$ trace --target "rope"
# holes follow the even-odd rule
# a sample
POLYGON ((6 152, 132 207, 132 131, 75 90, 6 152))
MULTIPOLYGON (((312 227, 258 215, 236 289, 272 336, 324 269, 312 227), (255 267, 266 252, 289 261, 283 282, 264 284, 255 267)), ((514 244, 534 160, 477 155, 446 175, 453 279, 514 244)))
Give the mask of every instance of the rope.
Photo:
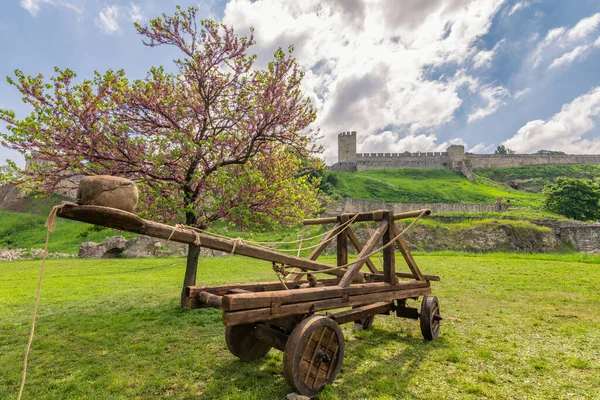
POLYGON ((62 202, 58 205, 53 207, 46 221, 45 225, 47 228, 47 233, 43 253, 42 263, 39 278, 32 319, 30 333, 24 356, 22 377, 20 387, 18 394, 18 400, 21 399, 26 379, 28 359, 34 335, 35 328, 35 324, 37 316, 39 301, 41 294, 42 281, 45 268, 45 264, 48 251, 50 233, 55 230, 55 223, 57 216, 57 214, 67 202, 62 202))
POLYGON ((200 237, 197 231, 191 227, 181 224, 176 224, 173 228, 173 229, 170 235, 167 239, 168 241, 172 239, 173 234, 177 231, 182 232, 189 232, 193 233, 195 238, 194 243, 195 245, 200 246, 201 242, 200 237))
POLYGON ((328 269, 316 271, 310 271, 298 272, 297 275, 302 275, 310 273, 320 273, 329 272, 346 268, 354 264, 359 263, 365 261, 374 254, 378 252, 383 250, 392 245, 406 232, 426 213, 425 209, 417 218, 402 231, 398 235, 393 238, 386 244, 374 250, 370 253, 365 255, 364 256, 346 264, 328 269))

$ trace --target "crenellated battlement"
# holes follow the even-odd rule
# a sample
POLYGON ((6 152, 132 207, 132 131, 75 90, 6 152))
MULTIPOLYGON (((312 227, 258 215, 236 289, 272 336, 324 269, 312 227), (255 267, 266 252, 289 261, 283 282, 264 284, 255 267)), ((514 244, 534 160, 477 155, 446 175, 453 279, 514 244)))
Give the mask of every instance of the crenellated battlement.
POLYGON ((342 132, 338 134, 338 137, 349 136, 353 136, 355 137, 357 132, 355 131, 349 131, 347 132, 342 132))
POLYGON ((388 157, 389 158, 414 157, 435 157, 448 156, 448 152, 404 152, 402 153, 357 153, 356 155, 357 159, 376 158, 388 157))

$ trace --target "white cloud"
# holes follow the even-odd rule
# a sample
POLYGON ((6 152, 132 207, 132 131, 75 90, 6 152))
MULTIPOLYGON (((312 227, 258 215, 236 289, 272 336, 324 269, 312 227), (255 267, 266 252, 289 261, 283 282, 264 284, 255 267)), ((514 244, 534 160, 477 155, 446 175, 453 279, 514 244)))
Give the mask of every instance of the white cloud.
POLYGON ((115 5, 111 6, 106 5, 100 12, 98 16, 95 21, 97 26, 103 29, 106 34, 111 34, 116 33, 119 29, 119 25, 118 20, 120 12, 119 11, 119 7, 115 5))
POLYGON ((576 61, 583 59, 588 53, 591 48, 591 45, 582 45, 574 48, 572 51, 565 53, 559 57, 554 59, 547 69, 551 70, 550 69, 562 67, 570 64, 576 61))
POLYGON ((514 14, 518 11, 529 7, 533 3, 530 1, 520 1, 522 2, 518 2, 511 7, 507 13, 508 16, 510 16, 514 14))
POLYGON ((129 8, 129 16, 131 21, 134 22, 139 22, 137 23, 144 21, 145 19, 144 15, 142 13, 141 9, 137 4, 133 3, 132 3, 129 8))
POLYGON ((481 97, 486 101, 486 106, 478 108, 468 116, 468 122, 472 122, 488 116, 494 113, 502 106, 506 104, 504 100, 510 97, 510 92, 506 88, 499 86, 494 87, 487 85, 482 88, 480 93, 481 97))
POLYGON ((540 149, 557 150, 572 154, 583 153, 595 154, 600 153, 600 138, 584 139, 584 135, 596 126, 595 118, 600 115, 600 87, 596 87, 589 92, 576 98, 570 103, 564 105, 560 111, 547 120, 536 120, 530 121, 518 130, 517 134, 502 144, 520 153, 529 153, 540 149))
POLYGON ((69 1, 63 0, 20 0, 20 5, 29 12, 32 16, 36 16, 40 10, 40 6, 43 4, 54 6, 59 6, 63 7, 68 8, 78 13, 82 12, 81 8, 69 1))
POLYGON ((438 139, 435 134, 428 134, 410 135, 402 137, 395 133, 390 131, 385 131, 379 134, 368 136, 358 147, 358 152, 363 153, 374 153, 389 152, 393 153, 412 152, 443 152, 452 144, 465 144, 462 139, 456 138, 446 142, 441 143, 437 143, 438 139))
POLYGON ((528 88, 525 88, 516 92, 513 97, 516 101, 517 100, 521 98, 531 92, 531 87, 526 87, 528 88))
POLYGON ((409 0, 400 2, 393 0, 333 0, 325 2, 317 0, 232 0, 225 6, 223 22, 244 33, 253 25, 257 44, 252 50, 258 54, 257 66, 264 67, 276 49, 294 44, 296 57, 306 72, 303 83, 306 94, 317 108, 318 118, 316 124, 325 133, 326 161, 333 161, 337 133, 351 128, 366 136, 394 127, 396 137, 401 138, 402 134, 417 137, 453 120, 455 112, 463 104, 458 90, 466 85, 470 92, 475 92, 479 84, 478 80, 463 72, 433 80, 428 78, 426 71, 433 67, 458 66, 461 71, 472 65, 478 39, 488 32, 493 18, 504 0, 409 0))
POLYGON ((493 58, 496 54, 499 48, 504 41, 504 39, 496 43, 494 47, 490 50, 483 50, 478 52, 473 58, 473 69, 487 69, 491 67, 493 58))
POLYGON ((534 69, 546 61, 552 59, 548 69, 564 66, 584 58, 593 47, 597 47, 595 43, 591 43, 591 37, 600 25, 600 12, 591 16, 583 18, 574 26, 570 29, 562 27, 551 29, 543 40, 538 44, 531 57, 534 69))

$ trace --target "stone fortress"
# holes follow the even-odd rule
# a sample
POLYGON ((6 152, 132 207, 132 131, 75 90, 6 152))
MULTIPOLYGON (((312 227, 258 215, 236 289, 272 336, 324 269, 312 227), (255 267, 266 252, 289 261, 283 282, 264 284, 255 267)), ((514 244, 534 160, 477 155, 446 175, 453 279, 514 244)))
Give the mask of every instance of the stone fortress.
POLYGON ((486 154, 476 154, 466 153, 463 145, 450 145, 445 152, 366 153, 357 153, 357 146, 356 131, 343 132, 338 135, 338 162, 328 167, 329 169, 353 172, 374 169, 430 168, 435 169, 447 169, 462 172, 467 178, 472 179, 472 171, 477 169, 527 166, 534 165, 600 164, 600 154, 590 155, 554 155, 532 154, 510 154, 506 155, 486 154))

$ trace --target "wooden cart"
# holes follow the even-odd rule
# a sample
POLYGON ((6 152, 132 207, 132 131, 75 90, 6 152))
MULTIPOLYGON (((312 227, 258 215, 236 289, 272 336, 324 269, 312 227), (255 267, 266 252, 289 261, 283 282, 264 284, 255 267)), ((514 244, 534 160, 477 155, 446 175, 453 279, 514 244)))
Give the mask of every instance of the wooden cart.
POLYGON ((242 360, 249 361, 261 358, 273 347, 284 352, 284 374, 287 381, 299 394, 312 395, 321 390, 325 384, 333 382, 342 365, 344 354, 344 338, 339 325, 350 321, 368 329, 376 315, 394 313, 398 317, 418 319, 423 336, 427 341, 438 338, 441 317, 438 299, 431 294, 430 281, 439 281, 437 276, 423 275, 417 266, 395 221, 429 215, 429 209, 399 214, 388 211, 380 211, 341 215, 337 217, 305 220, 305 225, 334 224, 307 259, 284 254, 271 249, 237 240, 230 240, 190 228, 176 229, 171 226, 142 219, 136 215, 112 208, 66 204, 56 214, 61 217, 184 243, 194 243, 207 248, 270 261, 274 267, 294 267, 299 273, 288 275, 285 281, 208 286, 190 286, 185 289, 185 307, 189 309, 211 307, 222 309, 226 343, 231 353, 242 360), (372 220, 378 224, 367 243, 362 245, 351 228, 353 224, 372 220), (332 240, 337 244, 337 268, 316 260, 332 240), (369 257, 378 246, 383 247, 383 270, 378 270, 369 257), (404 259, 410 272, 397 272, 395 261, 396 245, 404 259), (416 299, 423 295, 420 310, 406 306, 406 299, 416 299), (359 254, 354 262, 348 260, 348 247, 350 243, 359 254), (312 274, 329 274, 330 278, 316 279, 312 274), (369 271, 359 271, 365 263, 369 271), (332 313, 316 314, 333 309, 332 313), (308 279, 301 279, 309 272, 308 279))

